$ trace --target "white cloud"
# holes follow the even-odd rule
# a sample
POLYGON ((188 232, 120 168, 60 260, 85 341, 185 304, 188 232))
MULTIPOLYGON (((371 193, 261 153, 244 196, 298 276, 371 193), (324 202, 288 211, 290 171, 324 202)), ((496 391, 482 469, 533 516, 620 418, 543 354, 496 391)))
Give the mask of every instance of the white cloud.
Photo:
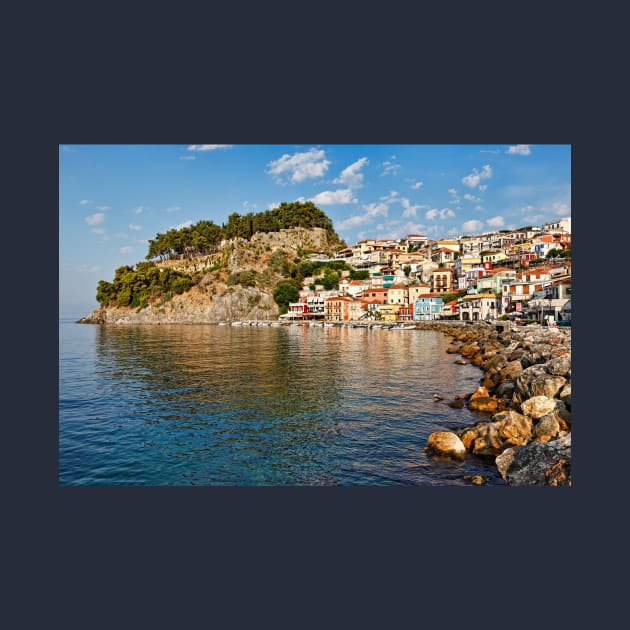
POLYGON ((104 228, 96 227, 94 228, 92 228, 91 232, 96 234, 103 235, 105 234, 105 230, 104 228))
POLYGON ((265 210, 271 210, 276 208, 279 207, 280 203, 280 202, 275 201, 270 203, 266 206, 265 210))
POLYGON ((535 225, 540 223, 545 218, 544 215, 540 214, 532 214, 530 215, 525 215, 523 218, 528 224, 535 225))
POLYGON ((482 184, 478 186, 478 190, 481 192, 485 192, 487 190, 488 186, 486 184, 482 184))
POLYGON ((480 153, 484 153, 497 154, 501 152, 499 149, 495 149, 497 150, 480 150, 480 153))
POLYGON ((96 209, 106 211, 111 209, 111 207, 109 206, 96 206, 96 209))
POLYGON ((132 230, 141 230, 142 228, 140 225, 131 223, 127 226, 132 230))
POLYGON ((133 213, 137 215, 141 214, 143 212, 144 208, 143 206, 139 206, 132 209, 133 213))
POLYGON ((510 154, 521 155, 526 156, 531 154, 530 145, 526 144, 517 144, 509 147, 506 153, 510 154))
POLYGON ((124 246, 119 249, 119 251, 121 254, 125 254, 133 252, 133 248, 130 246, 124 246))
POLYGON ((81 205, 86 205, 94 203, 94 201, 93 200, 83 199, 78 203, 81 205))
POLYGON ((444 208, 440 210, 434 208, 429 210, 425 214, 426 219, 434 220, 438 218, 442 220, 448 218, 452 218, 456 216, 455 212, 449 208, 444 208))
POLYGON ((200 151, 202 152, 215 150, 225 148, 230 148, 234 145, 226 144, 192 144, 187 147, 187 151, 200 151))
POLYGON ((96 213, 85 218, 86 223, 91 226, 96 226, 101 224, 105 219, 105 214, 101 212, 102 213, 96 213))
POLYGON ((481 172, 477 169, 473 169, 472 173, 464 177, 461 181, 467 186, 471 188, 474 188, 479 185, 481 181, 490 178, 492 175, 492 169, 490 165, 483 165, 481 172))
POLYGON ((195 160, 196 158, 196 156, 192 155, 186 155, 178 157, 181 160, 195 160))
POLYGON ((484 210, 483 206, 479 205, 475 206, 474 210, 477 211, 482 211, 484 210))
POLYGON ((325 174, 330 164, 329 160, 325 159, 325 151, 320 149, 312 148, 307 151, 291 154, 293 155, 285 154, 279 158, 268 163, 268 168, 267 173, 273 176, 277 183, 285 183, 285 178, 294 183, 298 183, 310 178, 321 177, 325 174))
POLYGON ((402 216, 406 218, 412 217, 416 217, 417 210, 422 209, 429 208, 425 205, 412 205, 409 199, 404 197, 400 199, 403 210, 402 216))
POLYGON ((554 213, 559 216, 569 216, 571 213, 571 209, 570 205, 564 202, 556 202, 552 204, 552 208, 554 213))
POLYGON ((357 199, 353 195, 353 190, 349 189, 339 189, 335 191, 323 191, 311 199, 312 202, 317 205, 330 205, 341 204, 356 203, 357 199))
POLYGON ((192 221, 190 220, 188 220, 176 226, 172 226, 172 227, 168 229, 173 229, 177 230, 182 229, 186 227, 190 227, 192 225, 192 221))
POLYGON ((396 191, 391 191, 388 195, 380 197, 380 199, 386 203, 390 204, 395 201, 398 201, 397 196, 398 198, 399 193, 396 191))
POLYGON ((249 208, 253 209, 257 208, 257 204, 252 204, 247 200, 243 202, 242 207, 245 208, 249 208))
POLYGON ((101 271, 102 269, 102 267, 98 265, 93 265, 95 266, 91 266, 88 268, 88 272, 92 273, 96 273, 101 271))
POLYGON ((456 205, 460 202, 460 198, 458 195, 458 191, 454 188, 453 187, 448 189, 448 192, 451 196, 450 202, 452 205, 456 205))
POLYGON ((470 220, 462 223, 462 229, 464 233, 477 233, 481 231, 483 227, 483 223, 478 220, 470 220))
POLYGON ((466 200, 472 202, 479 202, 482 200, 481 199, 472 195, 468 193, 467 193, 462 197, 466 200))
POLYGON ((344 169, 337 179, 333 180, 333 183, 341 184, 353 189, 360 188, 363 184, 364 174, 360 172, 363 167, 369 163, 368 158, 363 157, 358 160, 344 169))
POLYGON ((416 190, 418 190, 423 184, 423 182, 415 182, 411 185, 411 189, 416 190))
POLYGON ((370 217, 383 216, 387 216, 389 209, 388 203, 372 203, 363 206, 366 211, 366 214, 370 217))
MULTIPOLYGON (((384 168, 383 173, 382 171, 381 176, 388 175, 390 174, 395 175, 397 170, 401 168, 400 165, 387 161, 386 161, 381 164, 384 168)), ((396 156, 392 156, 393 159, 396 156)))
POLYGON ((387 203, 372 203, 363 206, 365 212, 359 215, 355 215, 347 219, 337 223, 335 223, 335 228, 341 231, 344 231, 371 221, 373 219, 378 216, 388 216, 389 207, 387 203))
POLYGON ((493 227, 500 227, 504 226, 505 222, 503 217, 499 215, 489 219, 485 222, 490 226, 493 227))
POLYGON ((173 206, 175 207, 170 207, 166 208, 166 212, 170 213, 180 211, 182 208, 178 206, 173 206))
POLYGON ((459 235, 459 230, 456 228, 452 228, 447 231, 447 235, 451 236, 455 236, 459 235))

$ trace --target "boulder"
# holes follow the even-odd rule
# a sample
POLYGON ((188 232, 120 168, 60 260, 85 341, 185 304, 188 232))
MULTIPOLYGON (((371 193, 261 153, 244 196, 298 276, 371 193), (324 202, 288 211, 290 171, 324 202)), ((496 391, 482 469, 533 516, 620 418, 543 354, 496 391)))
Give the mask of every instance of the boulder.
POLYGON ((564 387, 559 391, 559 396, 560 400, 564 403, 569 410, 571 409, 571 383, 569 382, 564 385, 564 387))
POLYGON ((534 442, 548 442, 557 437, 561 428, 558 420, 557 411, 552 412, 547 414, 540 418, 534 429, 534 442))
POLYGON ((505 479, 507 471, 512 462, 513 461, 516 449, 512 447, 506 449, 500 454, 495 458, 495 463, 502 477, 505 479))
POLYGON ((516 447, 513 454, 507 454, 506 450, 498 459, 497 466, 506 482, 510 485, 557 485, 571 486, 571 433, 561 438, 545 443, 538 443, 534 442, 522 447, 516 447))
POLYGON ((486 387, 482 386, 479 386, 471 395, 469 399, 471 401, 477 398, 479 398, 484 397, 484 398, 489 396, 489 393, 486 387))
POLYGON ((496 382, 501 383, 508 380, 513 382, 519 375, 523 371, 523 367, 521 361, 515 360, 508 363, 502 368, 498 374, 498 378, 496 382))
POLYGON ((495 396, 491 397, 488 396, 484 397, 471 398, 468 403, 468 408, 473 411, 490 412, 494 412, 498 410, 500 405, 499 401, 495 396))
POLYGON ((460 354, 464 357, 466 358, 470 358, 474 355, 478 353, 480 351, 480 347, 477 345, 472 344, 474 345, 469 345, 465 346, 460 350, 460 354))
POLYGON ((566 383, 566 379, 562 376, 542 375, 533 379, 530 385, 530 392, 531 396, 545 396, 549 398, 554 398, 559 391, 566 383))
POLYGON ((523 413, 528 416, 534 419, 538 419, 551 412, 556 408, 556 401, 545 396, 535 396, 521 403, 521 408, 523 413))
POLYGON ((455 359, 454 363, 460 365, 467 365, 468 363, 469 362, 464 359, 460 358, 456 360, 455 359))
POLYGON ((463 399, 456 399, 452 401, 447 403, 448 406, 452 408, 460 409, 464 407, 464 403, 465 404, 463 399))
POLYGON ((496 387, 495 393, 498 397, 508 399, 512 398, 515 389, 515 385, 513 381, 505 381, 496 387))
POLYGON ((448 457, 455 459, 463 459, 466 451, 464 445, 460 439, 455 433, 449 432, 436 432, 431 434, 427 440, 425 451, 431 454, 448 457))
POLYGON ((492 419, 498 424, 499 434, 504 441, 503 447, 505 447, 505 443, 511 446, 523 445, 531 439, 532 435, 532 422, 530 418, 513 410, 509 410, 496 414, 492 419))
POLYGON ((547 375, 548 373, 544 365, 533 365, 530 367, 526 368, 516 377, 515 382, 516 386, 515 395, 516 402, 522 402, 533 395, 531 390, 532 384, 537 378, 547 375))
POLYGON ((566 377, 569 372, 571 368, 571 357, 568 353, 564 355, 558 356, 549 360, 546 365, 548 370, 550 374, 558 376, 566 377))

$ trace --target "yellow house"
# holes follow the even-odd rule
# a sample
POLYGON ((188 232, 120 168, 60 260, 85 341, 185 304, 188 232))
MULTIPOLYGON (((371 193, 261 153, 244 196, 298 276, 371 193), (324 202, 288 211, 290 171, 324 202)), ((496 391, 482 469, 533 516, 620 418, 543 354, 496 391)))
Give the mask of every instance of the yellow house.
POLYGON ((380 319, 387 322, 396 322, 398 317, 398 311, 401 305, 395 304, 380 304, 378 310, 380 315, 380 319))
POLYGON ((403 305, 408 304, 409 299, 408 296, 408 287, 404 285, 397 284, 393 284, 388 287, 388 303, 392 305, 394 304, 403 305))
POLYGON ((490 262, 494 265, 495 264, 508 259, 508 256, 502 251, 497 250, 495 251, 489 251, 482 255, 482 263, 490 262))
POLYGON ((436 241, 437 248, 444 248, 449 249, 453 252, 459 253, 460 249, 459 244, 457 239, 440 239, 436 241))

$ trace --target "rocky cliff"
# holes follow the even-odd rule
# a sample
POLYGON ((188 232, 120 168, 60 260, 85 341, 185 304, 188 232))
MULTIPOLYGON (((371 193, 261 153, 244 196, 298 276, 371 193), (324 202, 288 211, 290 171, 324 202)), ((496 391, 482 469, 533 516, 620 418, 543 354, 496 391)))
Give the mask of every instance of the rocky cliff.
POLYGON ((142 308, 112 306, 100 307, 88 316, 81 319, 79 323, 116 324, 166 324, 183 323, 190 324, 237 320, 269 320, 278 318, 279 310, 272 294, 276 285, 283 277, 283 263, 294 259, 305 252, 332 254, 340 242, 332 240, 324 228, 292 228, 275 232, 254 234, 250 240, 239 238, 224 242, 218 252, 209 256, 162 261, 156 264, 161 268, 171 268, 188 274, 195 278, 196 285, 181 295, 173 295, 171 299, 155 299, 142 308))

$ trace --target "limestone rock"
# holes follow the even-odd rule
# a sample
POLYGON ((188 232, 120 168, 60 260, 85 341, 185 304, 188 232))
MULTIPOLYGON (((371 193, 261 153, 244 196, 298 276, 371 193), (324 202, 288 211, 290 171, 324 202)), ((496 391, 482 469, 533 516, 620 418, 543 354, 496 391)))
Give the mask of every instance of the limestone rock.
POLYGON ((515 389, 515 385, 513 381, 504 381, 496 388, 495 393, 498 397, 508 399, 512 398, 515 389))
POLYGON ((566 377, 571 369, 571 359, 570 355, 562 355, 549 360, 546 365, 548 370, 550 374, 558 376, 566 377))
POLYGON ((449 432, 435 432, 428 437, 425 449, 428 453, 449 457, 456 459, 463 459, 466 451, 464 445, 460 439, 455 433, 449 432))
POLYGON ((500 471, 506 481, 510 485, 571 485, 571 434, 559 439, 545 443, 532 443, 525 446, 515 448, 512 460, 506 467, 504 463, 509 459, 509 455, 502 455, 500 471))
POLYGON ((521 408, 524 414, 534 419, 538 419, 551 412, 556 408, 556 401, 545 396, 535 396, 521 403, 521 408))
POLYGON ((532 422, 530 418, 513 410, 497 413, 492 419, 499 424, 499 436, 509 445, 513 446, 526 444, 532 437, 532 422))
POLYGON ((500 454, 495 458, 495 463, 503 479, 506 479, 506 474, 508 469, 513 461, 516 449, 512 447, 506 449, 500 454))
POLYGON ((497 382, 501 383, 507 380, 514 381, 523 370, 523 367, 520 361, 516 360, 508 363, 502 368, 498 374, 498 378, 497 382))
POLYGON ((468 408, 473 411, 490 412, 496 412, 499 408, 499 402, 497 398, 493 397, 486 396, 482 397, 471 398, 468 404, 468 408))
POLYGON ((549 398, 554 398, 558 392, 564 385, 567 381, 563 376, 543 375, 536 378, 531 382, 530 389, 531 396, 545 396, 549 398))
POLYGON ((560 424, 559 424, 556 412, 552 412, 545 415, 539 420, 534 429, 534 441, 539 442, 547 442, 557 437, 560 430, 560 424))
POLYGON ((571 409, 571 383, 569 382, 560 390, 559 395, 560 400, 564 403, 569 410, 571 409))
POLYGON ((476 391, 470 396, 469 401, 475 400, 477 398, 485 397, 489 397, 489 393, 486 387, 481 386, 479 387, 478 387, 476 391))

